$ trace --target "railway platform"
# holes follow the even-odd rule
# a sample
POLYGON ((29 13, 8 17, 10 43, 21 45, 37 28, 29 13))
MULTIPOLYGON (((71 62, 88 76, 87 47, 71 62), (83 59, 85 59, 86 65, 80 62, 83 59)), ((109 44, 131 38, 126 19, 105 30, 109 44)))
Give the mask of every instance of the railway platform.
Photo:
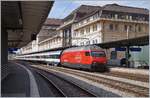
POLYGON ((24 66, 10 62, 8 63, 9 69, 9 73, 3 80, 2 78, 1 87, 1 96, 6 97, 14 97, 12 96, 19 97, 27 97, 31 96, 33 97, 37 97, 39 96, 37 87, 36 82, 33 75, 29 69, 28 69, 24 66))
POLYGON ((17 97, 21 96, 25 97, 30 95, 29 90, 30 92, 29 85, 30 87, 29 82, 29 80, 28 73, 21 67, 17 65, 12 63, 8 63, 9 69, 9 74, 2 80, 1 85, 2 96, 4 97, 8 96, 6 97, 13 96, 19 96, 17 97))
POLYGON ((122 72, 131 74, 144 75, 149 75, 149 70, 145 69, 140 69, 126 68, 117 67, 113 67, 109 69, 113 72, 122 72))

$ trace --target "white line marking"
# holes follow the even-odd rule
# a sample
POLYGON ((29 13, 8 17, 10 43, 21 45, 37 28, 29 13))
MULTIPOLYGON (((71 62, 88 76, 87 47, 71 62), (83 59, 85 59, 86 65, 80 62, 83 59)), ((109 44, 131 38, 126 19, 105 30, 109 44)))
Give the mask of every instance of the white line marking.
POLYGON ((37 84, 34 76, 30 70, 23 65, 22 65, 18 63, 14 63, 20 66, 21 67, 26 70, 29 76, 30 82, 30 97, 40 97, 40 96, 37 84))

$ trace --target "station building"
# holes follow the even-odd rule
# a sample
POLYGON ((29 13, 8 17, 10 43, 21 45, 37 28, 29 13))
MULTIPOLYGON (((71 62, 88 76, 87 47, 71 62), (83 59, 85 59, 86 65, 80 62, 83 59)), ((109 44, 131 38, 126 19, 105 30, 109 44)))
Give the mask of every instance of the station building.
POLYGON ((79 37, 84 38, 79 41, 73 41, 73 44, 85 45, 90 44, 101 43, 115 41, 125 39, 135 38, 138 37, 148 35, 149 29, 149 12, 147 9, 130 7, 117 5, 118 4, 109 4, 100 8, 99 10, 87 15, 75 23, 74 22, 72 37, 79 37), (88 40, 82 40, 85 38, 90 39, 88 40))
MULTIPOLYGON (((122 40, 125 39, 131 39, 144 36, 149 36, 149 12, 147 9, 141 8, 132 7, 124 6, 116 4, 108 4, 101 7, 100 6, 96 6, 82 5, 78 8, 76 9, 65 18, 61 20, 59 19, 47 19, 47 20, 44 24, 40 32, 37 36, 36 40, 33 41, 26 46, 21 49, 23 49, 23 53, 28 53, 32 52, 46 50, 61 47, 76 45, 80 46, 81 45, 85 45, 103 43, 122 40)), ((112 60, 116 60, 116 64, 120 64, 120 59, 125 58, 126 58, 126 52, 124 51, 118 51, 117 52, 115 48, 109 48, 111 49, 106 49, 106 52, 108 59, 112 60)), ((143 51, 139 52, 130 52, 132 61, 138 60, 142 60, 148 63, 147 55, 144 54, 148 54, 148 47, 150 46, 139 46, 139 47, 143 51)))
POLYGON ((62 47, 62 39, 57 37, 58 35, 61 36, 60 30, 57 30, 58 27, 63 23, 61 19, 48 18, 44 24, 41 30, 37 36, 37 39, 36 40, 38 44, 38 49, 36 48, 38 51, 42 51, 43 50, 55 48, 60 47, 62 47))
POLYGON ((74 39, 72 35, 74 31, 73 27, 74 23, 78 21, 82 18, 96 10, 97 10, 102 7, 98 6, 94 6, 86 5, 82 5, 76 9, 69 14, 68 16, 63 19, 63 24, 57 29, 60 30, 61 30, 62 36, 63 41, 62 42, 63 47, 70 46, 72 46, 73 42, 72 43, 72 39, 74 39))

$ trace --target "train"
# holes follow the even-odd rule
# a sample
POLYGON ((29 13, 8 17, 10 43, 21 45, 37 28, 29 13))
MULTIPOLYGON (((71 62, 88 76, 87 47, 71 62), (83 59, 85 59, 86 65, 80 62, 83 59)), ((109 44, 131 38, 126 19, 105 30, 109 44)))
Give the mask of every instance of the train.
POLYGON ((57 66, 67 67, 71 68, 82 69, 84 70, 85 69, 92 71, 103 71, 107 69, 106 62, 107 64, 107 60, 105 52, 103 49, 95 45, 91 45, 87 46, 81 46, 73 47, 62 50, 52 51, 37 53, 28 54, 24 55, 16 56, 16 59, 22 60, 26 60, 40 62, 44 62, 50 65, 57 66))

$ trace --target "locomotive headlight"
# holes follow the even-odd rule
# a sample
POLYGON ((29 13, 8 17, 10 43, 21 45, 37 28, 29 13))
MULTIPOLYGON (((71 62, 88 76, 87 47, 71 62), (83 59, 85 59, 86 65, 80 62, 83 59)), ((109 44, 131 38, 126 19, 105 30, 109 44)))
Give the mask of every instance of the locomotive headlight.
POLYGON ((96 64, 98 62, 93 62, 93 64, 96 64))
POLYGON ((105 65, 107 62, 108 61, 104 61, 105 65))

